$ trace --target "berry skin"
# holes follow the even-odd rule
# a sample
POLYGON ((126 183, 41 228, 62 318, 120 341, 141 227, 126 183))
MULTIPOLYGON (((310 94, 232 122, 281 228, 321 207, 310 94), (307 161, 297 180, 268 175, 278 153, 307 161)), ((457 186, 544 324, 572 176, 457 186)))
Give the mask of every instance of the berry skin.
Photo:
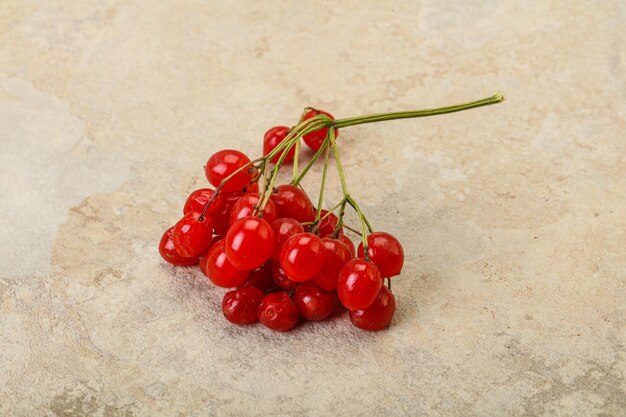
POLYGON ((323 238, 324 250, 325 254, 324 258, 324 262, 321 269, 318 274, 313 277, 313 282, 326 291, 331 291, 336 290, 339 274, 343 267, 352 257, 348 248, 340 241, 336 239, 323 238))
POLYGON ((226 252, 228 259, 236 268, 246 270, 251 270, 259 267, 268 260, 272 252, 274 243, 274 233, 268 222, 261 218, 249 216, 238 220, 231 226, 227 233, 225 242, 226 252))
POLYGON ((351 311, 368 308, 376 299, 382 286, 382 277, 376 265, 362 259, 356 258, 347 262, 340 272, 337 287, 337 293, 342 304, 351 311))
POLYGON ((305 319, 311 321, 317 321, 326 319, 332 312, 335 305, 335 293, 322 290, 318 286, 311 282, 305 282, 297 287, 293 295, 293 300, 301 315, 305 319))
POLYGON ((245 282, 241 286, 241 288, 248 287, 255 287, 259 289, 265 293, 269 291, 277 285, 274 282, 272 277, 273 271, 273 263, 270 261, 268 261, 260 267, 250 271, 248 276, 245 282))
MULTIPOLYGON (((213 186, 218 187, 224 179, 246 164, 250 163, 250 159, 246 155, 239 151, 235 150, 221 150, 212 155, 208 160, 205 167, 205 173, 208 180, 213 186)), ((242 170, 236 174, 225 183, 222 190, 228 192, 240 191, 248 185, 256 175, 256 170, 251 164, 250 167, 242 170)))
POLYGON ((277 218, 292 218, 301 223, 308 222, 312 222, 315 218, 315 211, 312 203, 307 194, 301 189, 290 184, 285 184, 277 186, 271 197, 277 207, 277 218))
MULTIPOLYGON (((317 232, 319 236, 324 237, 329 237, 333 233, 338 222, 338 217, 333 213, 331 213, 319 223, 318 230, 317 232)), ((321 219, 329 213, 327 210, 321 210, 320 215, 321 219)), ((340 232, 343 233, 343 228, 340 226, 340 232)))
POLYGON ((263 325, 273 330, 283 332, 288 331, 296 325, 299 319, 299 313, 297 308, 294 303, 286 292, 282 291, 265 295, 258 309, 258 319, 263 325))
MULTIPOLYGON (((391 234, 384 232, 375 232, 367 236, 369 257, 371 262, 375 263, 378 267, 383 277, 392 277, 400 274, 404 261, 404 251, 399 241, 391 234)), ((363 244, 361 243, 358 248, 358 257, 363 259, 364 255, 363 244)))
POLYGON ((311 233, 301 233, 292 236, 285 242, 281 250, 280 257, 280 266, 291 280, 299 282, 303 282, 312 278, 321 270, 324 260, 324 245, 321 239, 317 236, 311 233))
POLYGON ((296 234, 304 232, 304 227, 296 220, 289 218, 282 218, 274 220, 271 224, 275 234, 275 242, 273 251, 271 256, 272 260, 279 262, 280 252, 282 247, 288 238, 296 234))
MULTIPOLYGON (((260 195, 257 193, 246 193, 234 204, 230 214, 230 224, 233 224, 237 220, 244 217, 252 216, 256 206, 259 204, 260 195)), ((271 199, 269 199, 263 211, 262 218, 271 224, 276 218, 276 209, 274 204, 271 199)))
POLYGON ((190 257, 183 257, 176 251, 172 236, 173 234, 174 227, 171 227, 166 230, 161 239, 159 245, 159 252, 163 259, 169 263, 174 265, 181 266, 187 266, 196 265, 198 262, 198 256, 190 257))
POLYGON ((355 326, 361 329, 371 331, 377 331, 385 329, 390 323, 395 312, 396 306, 395 298, 391 292, 387 288, 383 286, 378 296, 372 305, 366 308, 349 312, 350 319, 355 326))
POLYGON ((300 283, 292 280, 288 278, 284 270, 280 266, 279 262, 274 262, 272 268, 272 279, 276 286, 286 290, 293 290, 298 287, 300 283))
POLYGON ((227 288, 231 288, 236 287, 244 283, 249 275, 249 271, 236 268, 228 259, 225 250, 225 240, 220 240, 210 249, 206 259, 205 269, 204 271, 211 282, 220 287, 227 288))
POLYGON ((242 191, 245 193, 259 193, 259 186, 258 181, 255 181, 245 186, 242 191))
MULTIPOLYGON (((309 133, 303 136, 304 142, 312 149, 316 151, 319 150, 327 134, 328 128, 324 128, 319 130, 309 133)), ((303 115, 302 120, 307 120, 319 114, 324 114, 334 120, 333 116, 327 112, 311 108, 303 115)), ((339 133, 339 129, 335 131, 335 136, 338 137, 339 133)))
POLYGON ((337 239, 346 245, 350 251, 351 255, 351 259, 355 257, 356 253, 355 245, 354 244, 351 239, 343 234, 340 234, 337 239))
POLYGON ((175 248, 179 255, 186 257, 193 257, 199 255, 207 250, 211 243, 213 232, 213 220, 208 217, 200 218, 200 212, 190 212, 177 222, 174 228, 172 236, 175 248))
POLYGON ((230 214, 235 204, 244 194, 243 192, 238 192, 226 193, 220 192, 220 196, 217 198, 222 201, 219 207, 213 214, 214 224, 214 233, 221 235, 225 235, 230 227, 230 214))
MULTIPOLYGON (((280 144, 285 138, 288 134, 291 128, 284 126, 276 126, 271 128, 265 133, 263 143, 263 155, 266 156, 280 144)), ((285 163, 289 163, 293 161, 295 154, 295 146, 292 146, 289 150, 283 162, 285 163)), ((283 150, 271 159, 271 163, 276 164, 280 158, 283 150)))
MULTIPOLYGON (((214 190, 207 188, 202 188, 192 192, 187 199, 183 209, 183 213, 187 214, 194 211, 198 212, 202 212, 206 204, 214 194, 214 190)), ((207 216, 212 217, 214 213, 220 210, 221 206, 223 203, 221 198, 217 197, 212 201, 205 214, 207 216)))
POLYGON ((258 310, 264 295, 262 291, 255 287, 247 287, 231 291, 226 293, 222 302, 222 310, 226 319, 232 323, 242 325, 254 323, 258 320, 258 310))
POLYGON ((207 275, 206 268, 208 253, 215 243, 219 241, 224 239, 224 236, 215 235, 212 239, 209 247, 203 254, 199 255, 199 265, 200 271, 207 275))

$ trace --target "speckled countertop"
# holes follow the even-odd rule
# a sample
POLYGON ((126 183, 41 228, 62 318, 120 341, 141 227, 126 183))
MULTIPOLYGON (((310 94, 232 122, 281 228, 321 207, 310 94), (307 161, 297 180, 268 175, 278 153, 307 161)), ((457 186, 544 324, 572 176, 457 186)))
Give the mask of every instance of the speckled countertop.
MULTIPOLYGON (((56 1, 4 0, 0 8, 0 225, 0 412, 4 416, 203 416, 207 415, 346 416, 626 416, 626 25, 626 4, 621 1, 344 1, 340 2, 56 1), (505 104, 447 116, 354 127, 342 132, 343 162, 353 191, 376 228, 391 231, 403 241, 408 261, 394 288, 399 307, 391 329, 374 335, 357 331, 345 317, 326 323, 305 325, 288 334, 275 334, 261 327, 239 328, 225 323, 218 308, 222 291, 209 286, 198 271, 164 266, 155 249, 163 229, 177 219, 185 194, 204 184, 202 166, 210 153, 226 146, 259 153, 262 133, 272 125, 293 123, 305 105, 321 106, 339 117, 450 104, 490 95, 501 88, 508 95, 505 104)), ((328 199, 340 195, 337 183, 328 199)))

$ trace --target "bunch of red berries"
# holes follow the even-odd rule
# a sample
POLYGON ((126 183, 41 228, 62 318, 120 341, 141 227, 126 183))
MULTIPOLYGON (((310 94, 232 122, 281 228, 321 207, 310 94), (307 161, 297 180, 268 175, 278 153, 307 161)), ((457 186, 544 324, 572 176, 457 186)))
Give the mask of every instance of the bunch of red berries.
POLYGON ((294 327, 301 318, 314 321, 327 319, 335 309, 342 306, 349 310, 349 318, 355 326, 367 330, 382 330, 388 326, 395 312, 396 302, 390 290, 391 278, 401 273, 404 260, 403 248, 395 237, 385 232, 375 232, 357 203, 348 191, 337 145, 337 129, 358 124, 401 118, 447 113, 499 102, 504 98, 499 94, 489 98, 456 106, 434 109, 366 116, 336 120, 328 113, 310 108, 306 109, 298 125, 292 128, 277 126, 267 131, 264 138, 264 156, 253 160, 237 150, 222 150, 210 156, 205 167, 206 178, 215 189, 205 188, 191 192, 184 205, 182 218, 164 233, 159 246, 160 255, 170 264, 187 266, 199 264, 202 272, 218 287, 233 289, 224 295, 222 308, 225 318, 235 324, 249 324, 258 321, 272 330, 287 331, 294 327), (343 198, 330 210, 322 209, 329 157, 332 151, 343 191, 343 198), (314 205, 299 183, 315 162, 323 155, 324 161, 318 204, 314 205), (301 138, 316 153, 303 169, 299 170, 298 157, 301 138), (289 184, 276 185, 278 171, 286 162, 293 162, 293 179, 289 184), (355 210, 360 223, 360 231, 345 224, 344 217, 347 206, 355 210), (361 241, 357 250, 351 239, 344 234, 344 228, 360 235, 361 241))

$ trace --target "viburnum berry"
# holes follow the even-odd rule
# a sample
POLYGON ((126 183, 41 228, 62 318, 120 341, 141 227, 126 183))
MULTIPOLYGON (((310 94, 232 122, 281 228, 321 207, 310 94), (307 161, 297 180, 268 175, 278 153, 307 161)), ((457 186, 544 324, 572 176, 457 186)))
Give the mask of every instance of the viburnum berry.
MULTIPOLYGON (((214 190, 207 188, 202 188, 192 192, 187 199, 183 209, 184 214, 195 211, 201 213, 204 209, 205 205, 210 201, 214 193, 214 190)), ((221 196, 213 199, 205 214, 207 216, 212 217, 214 213, 219 211, 223 202, 221 196)))
POLYGON ((341 271, 344 266, 352 257, 349 250, 344 243, 336 239, 327 238, 323 238, 324 252, 325 252, 323 265, 318 274, 313 277, 313 282, 326 291, 331 291, 336 289, 340 271, 341 271))
POLYGON ((276 286, 286 290, 293 290, 298 287, 300 283, 292 280, 288 278, 284 270, 280 266, 279 262, 274 262, 272 268, 272 279, 276 286))
MULTIPOLYGON (((368 248, 368 254, 371 262, 377 265, 383 278, 392 277, 401 273, 404 261, 404 251, 399 241, 391 234, 384 232, 374 232, 367 236, 368 248)), ((364 258, 363 242, 358 246, 358 257, 364 258)))
POLYGON ((186 257, 193 257, 198 255, 205 251, 210 246, 213 234, 213 220, 209 217, 201 217, 199 212, 190 212, 177 222, 174 228, 172 236, 175 248, 179 255, 186 257))
POLYGON ((232 323, 242 325, 254 323, 258 320, 258 313, 259 307, 264 296, 262 291, 255 287, 246 287, 227 292, 224 296, 222 303, 222 310, 226 319, 232 323))
POLYGON ((204 272, 212 283, 220 287, 227 288, 233 288, 243 284, 246 280, 249 274, 249 270, 242 270, 235 267, 228 259, 225 249, 225 240, 220 240, 214 244, 208 253, 206 260, 204 272))
POLYGON ((208 180, 213 186, 218 187, 220 183, 240 168, 242 169, 231 177, 223 186, 222 191, 229 192, 240 191, 250 184, 257 173, 256 169, 250 164, 250 160, 246 155, 239 151, 235 150, 221 150, 212 155, 208 160, 205 167, 205 173, 208 180), (246 165, 250 166, 247 168, 241 168, 246 165))
POLYGON ((261 218, 249 216, 238 220, 232 224, 226 235, 226 253, 230 262, 237 268, 248 270, 254 269, 260 266, 268 260, 272 252, 274 243, 274 233, 268 222, 261 218))
POLYGON ((289 218, 281 218, 273 221, 271 225, 275 235, 275 241, 273 251, 271 257, 274 261, 279 261, 280 253, 282 247, 288 238, 296 234, 304 232, 304 227, 296 220, 289 218))
POLYGON ((206 268, 206 263, 208 255, 208 253, 213 246, 213 245, 219 241, 224 239, 224 236, 214 235, 208 248, 203 254, 199 255, 199 260, 198 264, 201 272, 202 272, 206 275, 207 275, 206 268))
POLYGON ((340 272, 337 287, 337 293, 342 304, 350 310, 355 310, 364 309, 370 306, 375 300, 382 286, 382 277, 376 265, 363 259, 357 258, 351 260, 346 263, 340 272))
MULTIPOLYGON (((259 203, 260 197, 259 193, 245 193, 234 205, 230 214, 230 224, 232 224, 236 221, 241 218, 250 216, 254 213, 255 209, 259 203)), ((271 224, 276 218, 276 208, 271 198, 267 203, 262 213, 262 218, 271 224)))
MULTIPOLYGON (((319 130, 314 131, 303 136, 304 142, 312 149, 316 151, 320 149, 328 131, 328 128, 324 128, 319 130)), ((330 119, 334 120, 334 117, 330 113, 320 110, 309 108, 302 117, 302 120, 307 120, 319 114, 323 114, 327 115, 330 119)), ((335 132, 336 138, 339 134, 338 128, 335 132)))
POLYGON ((301 315, 304 319, 312 321, 324 320, 331 314, 335 305, 336 296, 334 292, 325 291, 310 281, 303 283, 296 288, 293 295, 293 300, 301 315))
POLYGON ((230 214, 235 204, 245 193, 243 192, 234 192, 230 193, 220 192, 219 199, 221 203, 218 208, 213 214, 212 216, 214 220, 214 230, 215 234, 224 235, 226 234, 230 226, 230 214))
POLYGON ((302 189, 290 184, 284 184, 276 187, 271 197, 277 209, 277 218, 292 218, 301 223, 308 222, 312 222, 315 218, 315 211, 312 203, 308 196, 302 189))
POLYGON ((159 252, 163 259, 169 263, 174 265, 181 266, 189 266, 198 264, 199 261, 198 256, 186 257, 182 256, 176 251, 172 236, 173 234, 174 227, 172 226, 165 231, 160 241, 159 246, 159 252))
MULTIPOLYGON (((285 138, 289 134, 290 128, 286 126, 276 126, 271 128, 265 133, 263 143, 263 155, 266 156, 280 144, 285 138)), ((295 145, 287 151, 287 154, 284 160, 284 163, 289 163, 293 161, 295 154, 295 145)), ((270 160, 273 164, 277 163, 282 153, 282 151, 275 156, 270 160)))
POLYGON ((265 295, 258 309, 258 319, 263 325, 273 330, 282 332, 287 331, 294 327, 297 323, 299 319, 299 313, 297 308, 294 303, 286 292, 282 291, 280 292, 270 293, 265 295))
POLYGON ((354 244, 350 238, 343 234, 340 234, 337 239, 346 245, 350 251, 351 255, 351 258, 354 258, 356 254, 356 249, 354 244))
POLYGON ((322 240, 314 234, 305 232, 291 236, 284 244, 281 250, 280 257, 280 265, 290 279, 294 281, 301 282, 311 279, 319 272, 322 267, 324 260, 324 246, 322 240))
POLYGON ((242 191, 245 193, 259 193, 259 185, 258 180, 253 180, 253 182, 252 182, 245 187, 244 187, 242 191))
POLYGON ((387 288, 383 286, 375 301, 367 308, 348 312, 351 322, 357 327, 364 330, 373 331, 377 331, 385 329, 390 323, 395 312, 396 306, 395 296, 387 288))
MULTIPOLYGON (((334 213, 330 213, 326 210, 320 210, 320 218, 322 219, 319 224, 317 230, 317 234, 322 237, 330 237, 333 233, 338 223, 338 217, 334 213)), ((340 226, 340 232, 343 233, 343 228, 340 226)))
POLYGON ((249 274, 245 282, 240 287, 255 287, 259 289, 263 292, 269 292, 272 288, 276 287, 272 276, 273 272, 273 262, 268 260, 265 264, 249 272, 249 274))

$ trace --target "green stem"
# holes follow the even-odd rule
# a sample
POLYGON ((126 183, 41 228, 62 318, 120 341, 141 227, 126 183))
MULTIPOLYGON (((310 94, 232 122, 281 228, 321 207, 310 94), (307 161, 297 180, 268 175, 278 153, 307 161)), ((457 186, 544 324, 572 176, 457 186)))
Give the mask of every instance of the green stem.
POLYGON ((326 149, 329 143, 325 140, 320 148, 316 152, 305 168, 301 172, 298 177, 292 180, 292 185, 298 185, 314 164, 319 158, 326 149))
MULTIPOLYGON (((323 168, 322 177, 318 202, 316 217, 316 222, 319 224, 321 213, 323 203, 325 184, 327 175, 329 155, 330 147, 326 147, 325 159, 323 168)), ((328 135, 334 134, 334 129, 332 128, 328 130, 328 135)))
POLYGON ((294 180, 299 177, 298 176, 299 161, 300 145, 301 141, 299 139, 296 141, 294 158, 293 165, 293 180, 294 180))

